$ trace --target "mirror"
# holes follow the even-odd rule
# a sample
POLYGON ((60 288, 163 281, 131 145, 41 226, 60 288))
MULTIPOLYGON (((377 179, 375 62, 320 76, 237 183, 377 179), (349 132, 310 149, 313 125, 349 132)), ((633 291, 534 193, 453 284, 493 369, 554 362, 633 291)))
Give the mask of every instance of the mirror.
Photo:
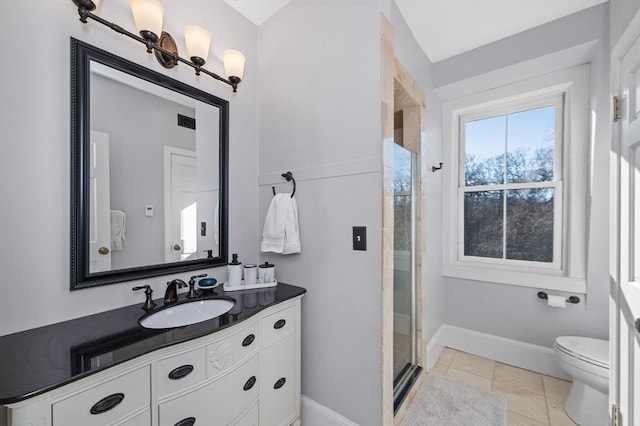
POLYGON ((180 82, 72 38, 71 43, 71 156, 72 160, 71 223, 71 290, 227 264, 228 132, 228 102, 180 82))

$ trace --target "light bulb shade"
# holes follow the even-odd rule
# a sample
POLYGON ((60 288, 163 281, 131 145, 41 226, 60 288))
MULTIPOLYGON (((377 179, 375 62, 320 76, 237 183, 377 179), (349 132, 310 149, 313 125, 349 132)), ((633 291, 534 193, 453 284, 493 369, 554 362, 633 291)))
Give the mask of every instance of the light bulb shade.
POLYGON ((94 11, 99 6, 100 0, 72 0, 75 5, 80 8, 84 8, 88 11, 94 11))
POLYGON ((246 60, 245 56, 240 51, 228 49, 223 52, 223 60, 224 64, 225 72, 228 78, 232 77, 236 77, 242 80, 246 60))
POLYGON ((183 29, 188 56, 191 58, 199 58, 206 63, 208 57, 210 46, 211 36, 209 32, 203 28, 195 25, 186 25, 183 29))
POLYGON ((157 0, 129 0, 130 5, 136 26, 139 32, 150 32, 159 37, 162 32, 164 9, 161 3, 157 0))

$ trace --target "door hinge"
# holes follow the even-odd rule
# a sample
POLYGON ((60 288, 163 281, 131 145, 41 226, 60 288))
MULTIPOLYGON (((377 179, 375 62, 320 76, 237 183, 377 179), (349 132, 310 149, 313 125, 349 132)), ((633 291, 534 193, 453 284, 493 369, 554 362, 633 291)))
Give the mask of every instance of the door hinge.
POLYGON ((620 425, 619 416, 619 409, 618 405, 614 404, 612 404, 611 409, 611 426, 622 426, 620 425))
POLYGON ((613 121, 616 122, 622 118, 621 111, 621 102, 619 97, 614 95, 613 100, 613 121))

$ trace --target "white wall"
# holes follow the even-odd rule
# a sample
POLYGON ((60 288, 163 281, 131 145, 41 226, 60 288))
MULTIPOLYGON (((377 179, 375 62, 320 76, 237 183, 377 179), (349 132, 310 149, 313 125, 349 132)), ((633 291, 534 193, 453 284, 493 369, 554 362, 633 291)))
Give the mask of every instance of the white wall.
POLYGON ((433 90, 432 75, 432 64, 417 43, 396 4, 392 1, 391 19, 394 30, 394 48, 397 59, 416 81, 426 97, 426 106, 423 119, 424 129, 422 137, 426 142, 425 162, 423 166, 427 171, 423 186, 422 220, 424 229, 423 242, 426 253, 426 262, 423 267, 424 301, 423 329, 426 330, 424 344, 429 342, 444 322, 444 290, 441 266, 442 259, 440 245, 442 234, 442 212, 441 203, 433 201, 442 199, 442 191, 441 172, 432 173, 431 167, 442 161, 441 120, 441 102, 433 90))
POLYGON ((636 0, 610 0, 610 46, 613 48, 620 38, 625 29, 630 24, 631 20, 640 9, 640 1, 636 0))
POLYGON ((296 179, 302 253, 288 256, 264 254, 260 257, 275 264, 277 280, 299 284, 309 290, 303 299, 302 320, 302 394, 361 425, 381 424, 381 358, 382 338, 381 265, 382 221, 381 138, 380 3, 367 1, 306 1, 294 0, 260 27, 260 153, 259 223, 261 228, 272 195, 271 187, 274 183, 278 192, 291 192, 291 186, 279 174, 291 169, 296 179), (352 226, 367 226, 368 251, 352 251, 352 226))
MULTIPOLYGON (((230 251, 257 256, 257 107, 258 85, 257 28, 223 1, 205 2, 194 0, 165 0, 165 29, 173 35, 182 54, 186 54, 182 34, 182 26, 191 23, 206 26, 213 34, 212 51, 207 68, 222 74, 221 52, 228 47, 243 51, 248 58, 245 76, 237 94, 233 94, 229 86, 217 82, 207 76, 195 77, 191 69, 183 65, 167 71, 138 43, 128 39, 97 23, 80 24, 74 3, 67 0, 2 0, 0 4, 0 51, 5 59, 0 86, 2 95, 0 177, 0 294, 0 335, 141 302, 144 295, 131 292, 132 282, 69 292, 70 111, 70 37, 74 37, 230 101, 230 251)), ((127 0, 102 1, 98 14, 134 32, 135 28, 127 0)), ((156 290, 155 296, 162 296, 166 281, 173 277, 166 276, 143 280, 156 290)), ((225 267, 210 271, 218 278, 225 279, 225 267)))
POLYGON ((576 65, 590 60, 585 53, 591 56, 591 108, 595 123, 590 150, 592 176, 589 185, 587 268, 587 294, 579 305, 570 305, 565 309, 548 308, 536 295, 537 289, 451 278, 445 278, 445 323, 482 332, 549 347, 557 336, 572 334, 606 339, 608 335, 608 208, 609 108, 608 89, 609 73, 608 5, 600 5, 447 60, 434 64, 434 78, 450 88, 457 84, 456 90, 443 93, 480 91, 524 76, 512 72, 522 63, 535 64, 537 70, 553 71, 560 65, 552 49, 560 49, 565 59, 576 62, 562 65, 576 65), (501 80, 480 77, 495 75, 507 68, 501 80), (461 83, 453 80, 451 74, 463 79, 461 83))

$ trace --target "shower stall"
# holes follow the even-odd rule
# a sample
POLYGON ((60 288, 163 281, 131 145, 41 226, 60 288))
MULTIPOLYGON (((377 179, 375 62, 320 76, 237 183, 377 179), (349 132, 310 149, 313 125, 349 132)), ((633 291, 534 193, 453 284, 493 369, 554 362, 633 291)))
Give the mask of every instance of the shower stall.
POLYGON ((394 179, 393 186, 394 222, 393 301, 393 365, 394 387, 394 411, 398 408, 420 370, 417 361, 416 301, 416 250, 417 208, 416 204, 417 172, 417 154, 406 149, 398 144, 394 144, 394 179))

